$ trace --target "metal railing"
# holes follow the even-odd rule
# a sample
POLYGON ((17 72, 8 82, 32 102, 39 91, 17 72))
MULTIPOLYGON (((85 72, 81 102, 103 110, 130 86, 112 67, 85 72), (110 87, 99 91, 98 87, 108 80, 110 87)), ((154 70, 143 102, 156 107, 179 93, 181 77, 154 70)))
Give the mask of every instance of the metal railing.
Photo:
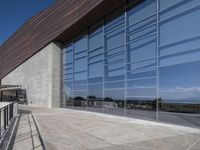
POLYGON ((2 107, 0 104, 0 141, 1 141, 8 129, 15 115, 16 117, 17 115, 17 103, 5 103, 4 102, 0 103, 1 105, 2 103, 2 107))

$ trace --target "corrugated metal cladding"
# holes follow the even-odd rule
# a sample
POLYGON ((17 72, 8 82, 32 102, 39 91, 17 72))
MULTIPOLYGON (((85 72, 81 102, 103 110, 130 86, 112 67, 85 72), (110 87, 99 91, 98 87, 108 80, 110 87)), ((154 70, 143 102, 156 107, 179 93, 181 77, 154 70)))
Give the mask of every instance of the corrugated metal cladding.
POLYGON ((71 38, 76 33, 84 28, 89 24, 97 19, 102 16, 116 5, 123 2, 125 0, 57 0, 53 5, 38 14, 30 19, 15 33, 0 47, 0 60, 1 66, 0 77, 3 77, 14 69, 19 65, 25 61, 34 54, 40 50, 45 46, 52 41, 64 42, 67 38, 71 38))

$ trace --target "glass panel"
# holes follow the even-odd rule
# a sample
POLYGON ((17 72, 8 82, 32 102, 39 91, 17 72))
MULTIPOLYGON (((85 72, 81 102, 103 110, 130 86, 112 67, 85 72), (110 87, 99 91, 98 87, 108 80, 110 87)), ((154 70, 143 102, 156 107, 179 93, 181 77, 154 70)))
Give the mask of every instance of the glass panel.
POLYGON ((89 37, 89 49, 91 50, 96 49, 102 46, 103 44, 103 35, 101 31, 89 37))
POLYGON ((80 53, 77 53, 74 58, 75 59, 82 58, 87 56, 87 53, 84 51, 80 53))
POLYGON ((63 56, 62 59, 63 65, 67 63, 66 56, 66 52, 61 55, 63 56))
POLYGON ((78 90, 76 91, 85 90, 87 89, 87 86, 84 84, 82 85, 75 85, 73 86, 73 90, 78 90))
POLYGON ((137 31, 133 33, 129 34, 128 39, 129 41, 133 41, 131 40, 142 38, 144 36, 152 35, 152 34, 156 32, 156 26, 154 25, 147 28, 144 28, 139 31, 137 31))
POLYGON ((140 22, 136 22, 138 23, 132 25, 128 27, 128 33, 135 32, 142 29, 143 28, 148 27, 146 26, 151 26, 156 23, 156 15, 152 15, 154 16, 151 16, 147 18, 146 18, 140 22))
POLYGON ((81 99, 81 100, 86 98, 87 94, 87 91, 85 90, 75 91, 74 89, 73 93, 74 99, 81 99))
POLYGON ((103 81, 103 77, 97 77, 93 78, 89 78, 88 81, 89 85, 91 83, 98 83, 103 81))
POLYGON ((101 84, 91 84, 93 85, 88 85, 88 97, 87 95, 88 102, 88 107, 87 109, 91 111, 103 112, 102 111, 102 106, 103 102, 102 104, 103 100, 102 98, 103 92, 103 85, 101 84))
POLYGON ((71 51, 67 51, 66 57, 67 55, 66 60, 67 63, 73 62, 73 52, 71 51))
POLYGON ((193 10, 195 11, 186 14, 180 15, 175 18, 172 19, 167 22, 163 22, 160 26, 160 42, 161 46, 164 45, 176 42, 192 37, 199 36, 200 34, 199 25, 200 27, 200 20, 199 18, 200 10, 193 10), (188 32, 185 32, 186 31, 188 32))
POLYGON ((103 71, 104 73, 103 69, 104 69, 102 60, 101 62, 97 62, 89 65, 89 78, 94 78, 103 76, 103 71))
POLYGON ((134 72, 135 71, 142 70, 150 68, 155 68, 156 66, 156 61, 154 58, 153 60, 149 60, 136 63, 130 64, 127 65, 127 70, 130 71, 134 72))
POLYGON ((108 50, 111 49, 117 48, 118 47, 124 45, 125 38, 124 33, 124 28, 121 28, 111 33, 106 35, 106 46, 108 50))
POLYGON ((126 100, 126 114, 128 117, 132 117, 141 119, 156 120, 156 98, 154 97, 127 97, 126 100))
POLYGON ((124 64, 122 63, 116 63, 114 64, 110 64, 107 66, 108 70, 114 70, 122 68, 124 68, 124 64))
POLYGON ((74 80, 83 80, 87 79, 87 72, 82 72, 78 73, 74 73, 74 80))
POLYGON ((87 50, 87 38, 85 37, 83 37, 81 38, 74 43, 75 54, 76 53, 78 53, 84 50, 87 50))
POLYGON ((104 90, 104 96, 105 96, 104 100, 107 101, 112 99, 112 101, 115 100, 124 100, 124 90, 122 89, 118 89, 114 90, 104 90))
POLYGON ((156 78, 146 78, 148 79, 133 80, 128 80, 127 83, 127 87, 130 88, 156 88, 156 78))
POLYGON ((93 57, 89 58, 89 63, 92 63, 103 60, 103 54, 99 54, 101 55, 97 55, 93 57))
POLYGON ((162 10, 172 6, 175 4, 180 2, 184 0, 160 0, 160 9, 162 10))
POLYGON ((176 102, 183 103, 185 102, 190 103, 195 103, 200 102, 200 69, 199 71, 200 62, 192 62, 194 63, 181 64, 168 67, 163 67, 159 69, 159 93, 160 101, 168 101, 172 103, 178 103, 176 102))
POLYGON ((122 67, 122 69, 111 71, 108 72, 108 77, 117 76, 123 75, 124 73, 124 69, 122 67))
MULTIPOLYGON (((149 110, 153 111, 151 110, 155 111, 156 109, 156 97, 140 97, 134 96, 136 97, 127 97, 126 100, 127 98, 126 103, 127 103, 126 108, 128 109, 143 110, 149 110)), ((143 113, 143 111, 140 111, 140 113, 143 113)), ((131 113, 131 111, 128 112, 131 113)), ((151 113, 150 111, 149 113, 151 113)), ((139 111, 138 112, 139 114, 139 111)))
POLYGON ((73 91, 73 108, 82 109, 86 109, 87 103, 87 91, 73 91))
POLYGON ((105 69, 106 73, 105 71, 105 81, 109 81, 122 80, 124 79, 124 68, 121 68, 110 71, 106 68, 105 69))
POLYGON ((175 6, 177 7, 174 7, 174 4, 173 7, 172 6, 170 10, 169 8, 167 12, 167 10, 163 12, 161 12, 160 19, 161 20, 171 17, 175 15, 177 15, 184 12, 185 11, 194 7, 194 6, 198 6, 200 3, 200 1, 198 0, 193 0, 187 1, 188 0, 177 3, 177 1, 175 1, 176 5, 175 6))
POLYGON ((124 90, 122 89, 117 89, 115 90, 104 90, 104 94, 105 98, 104 96, 103 109, 104 107, 103 111, 106 113, 108 113, 116 115, 123 115, 124 113, 124 90))
POLYGON ((64 74, 63 76, 63 80, 72 80, 73 76, 73 74, 64 74))
POLYGON ((123 52, 122 54, 118 54, 111 57, 108 57, 106 63, 109 63, 107 64, 114 62, 122 60, 123 61, 125 56, 123 52))
POLYGON ((103 49, 101 48, 97 49, 93 50, 95 51, 89 51, 88 55, 89 53, 89 57, 93 57, 97 55, 99 55, 103 53, 103 49))
POLYGON ((89 99, 102 100, 102 99, 103 89, 102 91, 103 85, 101 84, 89 84, 88 87, 88 97, 89 99))
POLYGON ((74 65, 74 71, 76 72, 80 71, 84 71, 87 70, 87 59, 86 58, 82 58, 82 59, 75 60, 74 65))
MULTIPOLYGON (((159 121, 171 123, 176 124, 178 124, 182 126, 188 126, 190 127, 199 128, 200 122, 200 116, 198 116, 186 113, 185 112, 178 113, 169 112, 159 111, 158 113, 159 121)), ((195 110, 196 108, 199 109, 199 105, 190 105, 185 106, 184 104, 173 105, 165 103, 166 104, 160 104, 161 109, 167 110, 172 108, 172 109, 176 108, 178 110, 184 109, 184 111, 187 109, 190 109, 195 110)))
POLYGON ((128 20, 128 25, 135 24, 135 23, 140 21, 146 18, 155 13, 156 13, 156 4, 155 0, 148 0, 137 6, 133 9, 132 9, 127 12, 128 20))
POLYGON ((143 78, 147 78, 152 77, 150 78, 155 77, 156 77, 156 70, 148 70, 150 71, 145 71, 137 72, 133 73, 135 72, 128 72, 127 75, 127 79, 132 79, 143 78))
POLYGON ((168 56, 166 57, 161 57, 160 60, 160 66, 170 65, 184 63, 193 61, 197 61, 200 60, 200 50, 197 50, 193 51, 180 54, 168 56))
POLYGON ((70 69, 74 68, 73 67, 73 63, 68 63, 67 65, 66 63, 67 69, 67 70, 70 69))
POLYGON ((86 79, 82 80, 76 80, 74 79, 73 85, 74 85, 87 84, 87 80, 86 79))
POLYGON ((156 56, 156 46, 155 37, 150 37, 146 38, 146 39, 131 43, 128 46, 128 51, 129 55, 128 56, 128 60, 131 62, 136 62, 148 59, 155 58, 156 56))
POLYGON ((119 54, 124 53, 125 49, 125 47, 123 46, 121 47, 119 47, 115 49, 110 50, 105 52, 106 57, 111 56, 117 54, 119 54))
POLYGON ((105 83, 105 84, 104 88, 107 89, 111 89, 120 88, 124 88, 124 81, 119 81, 121 82, 113 82, 105 83))
POLYGON ((156 89, 154 88, 136 88, 132 89, 128 89, 126 90, 128 98, 129 97, 152 97, 152 96, 156 97, 156 89))
POLYGON ((69 82, 63 81, 63 100, 65 101, 64 104, 71 106, 72 106, 72 90, 73 92, 72 87, 72 81, 67 81, 69 82))
POLYGON ((74 99, 81 99, 85 99, 87 95, 87 91, 86 90, 82 91, 84 90, 76 91, 74 89, 73 93, 74 99), (77 97, 78 97, 79 98, 77 98, 77 97), (82 98, 80 98, 80 97, 81 97, 82 98))
POLYGON ((71 43, 67 45, 64 49, 64 51, 68 51, 66 52, 73 50, 73 43, 71 43))
POLYGON ((198 37, 196 38, 192 38, 188 40, 171 45, 163 47, 160 47, 160 56, 164 56, 172 54, 175 54, 188 51, 196 49, 200 49, 200 38, 198 37))
POLYGON ((125 21, 124 16, 121 16, 117 18, 116 19, 105 26, 105 31, 108 32, 112 31, 117 28, 124 25, 125 21))

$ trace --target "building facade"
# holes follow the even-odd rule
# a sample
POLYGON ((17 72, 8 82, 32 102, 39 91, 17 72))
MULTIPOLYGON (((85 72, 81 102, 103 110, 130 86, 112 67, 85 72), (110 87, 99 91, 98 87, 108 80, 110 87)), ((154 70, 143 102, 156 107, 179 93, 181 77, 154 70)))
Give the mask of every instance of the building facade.
MULTIPOLYGON (((168 122, 191 126, 200 127, 200 121, 200 43, 200 1, 196 0, 175 0, 171 1, 161 0, 122 0, 110 1, 106 0, 92 1, 87 0, 83 1, 66 1, 60 0, 45 11, 31 19, 28 27, 24 26, 18 34, 25 34, 25 27, 30 34, 30 52, 28 45, 24 48, 23 52, 28 52, 21 61, 13 60, 13 62, 8 61, 9 55, 9 51, 15 48, 11 42, 16 40, 16 37, 7 41, 1 48, 2 63, 1 70, 2 84, 7 84, 22 85, 27 91, 27 96, 29 105, 48 107, 64 107, 99 112, 103 113, 168 122), (54 29, 51 25, 51 19, 54 15, 47 13, 55 10, 60 10, 61 19, 58 14, 55 18, 54 29), (44 23, 37 23, 47 14, 49 15, 44 23), (33 39, 38 36, 40 41, 33 39), (45 23, 49 23, 46 30, 45 23), (5 67, 10 65, 10 69, 5 67), (45 37, 44 34, 50 34, 45 37), (68 22, 61 20, 66 19, 68 22), (7 57, 6 61, 3 57, 7 57), (55 26, 59 24, 57 28, 55 26)), ((20 57, 16 52, 15 56, 20 57)))

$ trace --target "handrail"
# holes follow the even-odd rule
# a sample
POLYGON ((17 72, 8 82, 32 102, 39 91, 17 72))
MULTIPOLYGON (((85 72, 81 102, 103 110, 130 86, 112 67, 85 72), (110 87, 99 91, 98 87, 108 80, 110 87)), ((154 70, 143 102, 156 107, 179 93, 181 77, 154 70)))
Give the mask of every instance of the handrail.
MULTIPOLYGON (((5 106, 0 107, 0 141, 2 141, 4 136, 8 129, 13 119, 13 117, 17 115, 17 103, 11 102, 4 105, 5 106)), ((0 103, 1 105, 1 101, 0 103)))

